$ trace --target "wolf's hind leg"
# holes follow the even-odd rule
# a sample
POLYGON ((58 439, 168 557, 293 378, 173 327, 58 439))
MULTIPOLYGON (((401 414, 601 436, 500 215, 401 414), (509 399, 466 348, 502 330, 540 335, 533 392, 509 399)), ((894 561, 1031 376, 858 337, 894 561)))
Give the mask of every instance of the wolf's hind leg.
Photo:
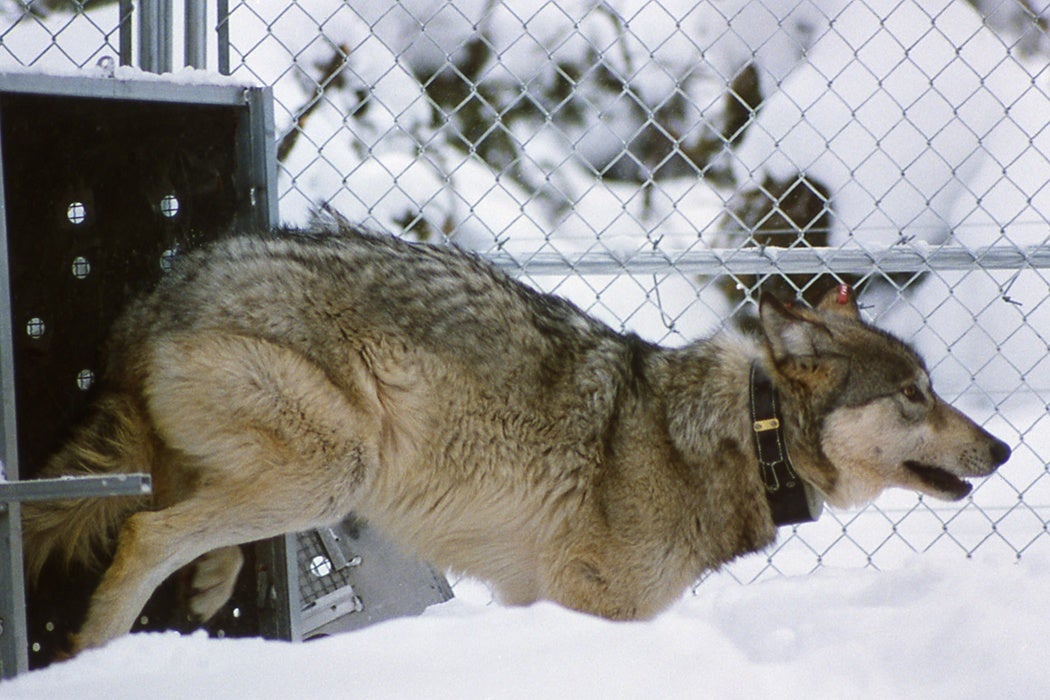
POLYGON ((194 535, 194 523, 201 515, 192 499, 162 511, 141 512, 131 516, 122 527, 114 560, 106 571, 100 584, 92 596, 86 621, 73 640, 73 653, 102 644, 129 631, 135 619, 154 591, 169 575, 210 548, 194 535))
POLYGON ((190 583, 191 595, 188 604, 189 609, 195 618, 203 622, 215 615, 231 597, 244 560, 240 546, 228 546, 210 551, 199 557, 193 563, 193 575, 190 583))
MULTIPOLYGON (((74 642, 74 650, 98 646, 127 631, 157 585, 178 569, 213 550, 333 523, 350 511, 377 466, 380 416, 364 385, 357 391, 354 377, 350 387, 337 388, 318 366, 291 350, 262 340, 213 332, 164 338, 156 342, 144 392, 151 421, 170 458, 159 467, 193 475, 185 498, 157 511, 136 513, 127 520, 121 530, 116 555, 92 599, 85 624, 74 642)), ((231 560, 212 562, 222 575, 232 569, 231 560)), ((206 597, 198 603, 205 614, 215 603, 206 597)))

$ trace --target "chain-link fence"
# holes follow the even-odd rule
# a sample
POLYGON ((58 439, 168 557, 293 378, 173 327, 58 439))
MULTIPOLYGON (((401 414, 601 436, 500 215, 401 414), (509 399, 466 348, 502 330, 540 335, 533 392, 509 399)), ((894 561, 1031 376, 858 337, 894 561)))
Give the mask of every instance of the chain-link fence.
MULTIPOLYGON (((212 42, 210 57, 234 76, 273 86, 277 105, 280 215, 293 223, 330 213, 420 239, 447 240, 479 251, 537 287, 563 294, 606 321, 656 341, 677 345, 727 324, 748 325, 759 287, 812 299, 838 279, 857 285, 868 317, 914 341, 926 358, 939 391, 1016 448, 1012 460, 961 504, 946 505, 899 491, 858 512, 827 512, 820 522, 783 533, 775 551, 734 565, 733 574, 744 580, 832 565, 889 567, 912 552, 943 551, 970 556, 1019 556, 1050 543, 1050 439, 1046 435, 1050 388, 1050 272, 1050 154, 1047 4, 1044 0, 558 0, 404 0, 388 4, 330 0, 244 0, 219 3, 218 26, 230 44, 212 42)), ((6 0, 0 4, 0 66, 86 67, 120 52, 118 3, 6 0)))

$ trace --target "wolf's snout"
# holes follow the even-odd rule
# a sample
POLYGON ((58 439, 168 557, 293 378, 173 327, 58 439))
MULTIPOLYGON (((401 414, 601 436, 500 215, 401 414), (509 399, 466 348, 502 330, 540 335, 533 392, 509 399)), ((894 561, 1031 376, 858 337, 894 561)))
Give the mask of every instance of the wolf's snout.
POLYGON ((997 467, 1005 463, 1010 458, 1012 451, 1008 444, 1000 440, 994 438, 990 450, 992 463, 997 467))

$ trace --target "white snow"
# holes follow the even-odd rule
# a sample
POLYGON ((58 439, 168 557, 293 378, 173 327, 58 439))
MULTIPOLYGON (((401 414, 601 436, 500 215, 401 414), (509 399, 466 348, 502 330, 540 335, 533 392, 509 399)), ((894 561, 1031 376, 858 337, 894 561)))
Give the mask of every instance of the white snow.
POLYGON ((545 604, 510 609, 489 603, 483 589, 427 611, 422 617, 391 621, 354 633, 299 644, 254 640, 210 640, 202 634, 151 633, 123 637, 105 648, 0 685, 0 696, 6 699, 241 698, 346 697, 381 698, 745 698, 768 697, 977 699, 1050 697, 1046 620, 1050 620, 1050 558, 1030 554, 1018 563, 989 564, 958 559, 916 558, 899 570, 885 572, 824 569, 805 577, 779 579, 745 586, 714 578, 651 622, 613 623, 545 604))
POLYGON ((116 65, 112 57, 100 57, 98 64, 77 68, 62 66, 43 67, 39 65, 27 66, 2 66, 0 73, 33 77, 59 76, 94 79, 102 81, 131 82, 150 82, 174 85, 256 87, 258 83, 243 77, 225 76, 212 71, 187 67, 168 73, 159 74, 147 72, 136 67, 116 65))
POLYGON ((1050 139, 1045 127, 1050 100, 1045 91, 1045 59, 1028 67, 1004 40, 984 25, 972 6, 953 0, 868 0, 849 3, 834 15, 834 25, 820 34, 806 55, 765 103, 732 162, 741 182, 760 182, 767 174, 783 180, 802 171, 830 189, 835 218, 833 239, 837 244, 848 238, 869 248, 894 244, 902 234, 939 243, 951 232, 958 242, 972 247, 998 242, 1003 229, 1012 244, 1040 243, 1046 239, 1046 177, 1050 139))

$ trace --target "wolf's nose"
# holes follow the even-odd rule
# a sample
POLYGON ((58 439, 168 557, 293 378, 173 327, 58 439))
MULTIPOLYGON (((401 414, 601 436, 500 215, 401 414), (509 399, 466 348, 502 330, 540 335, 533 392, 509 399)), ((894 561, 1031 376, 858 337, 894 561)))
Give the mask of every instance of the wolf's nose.
POLYGON ((1007 461, 1011 455, 1011 448, 1003 441, 996 439, 991 446, 991 456, 993 463, 997 466, 1001 465, 1007 461))

